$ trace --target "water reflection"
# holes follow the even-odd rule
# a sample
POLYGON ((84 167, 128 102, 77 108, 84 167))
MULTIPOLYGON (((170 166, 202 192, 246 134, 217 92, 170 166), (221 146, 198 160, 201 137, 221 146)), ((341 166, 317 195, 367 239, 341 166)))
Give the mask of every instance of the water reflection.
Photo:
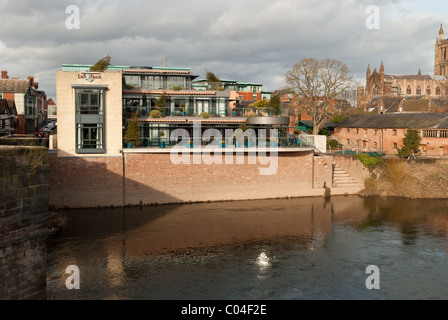
MULTIPOLYGON (((434 279, 443 278, 448 248, 446 237, 448 226, 447 200, 420 201, 416 200, 371 198, 365 199, 354 197, 343 197, 233 202, 136 208, 64 211, 68 218, 66 227, 49 242, 49 299, 185 299, 334 298, 371 298, 397 296, 410 293, 384 285, 381 293, 365 292, 364 280, 365 267, 371 264, 380 265, 386 272, 386 279, 398 286, 406 276, 417 277, 413 282, 422 286, 421 295, 434 279), (82 273, 83 290, 76 292, 66 292, 63 273, 66 265, 79 265, 82 273), (422 275, 416 266, 432 268, 430 275, 422 275)), ((448 283, 434 280, 433 289, 448 283)))

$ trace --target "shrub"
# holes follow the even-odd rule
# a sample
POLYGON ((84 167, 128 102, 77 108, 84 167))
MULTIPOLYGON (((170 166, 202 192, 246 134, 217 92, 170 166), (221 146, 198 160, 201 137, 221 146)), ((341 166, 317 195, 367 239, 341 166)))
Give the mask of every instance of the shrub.
POLYGON ((365 166, 370 169, 382 162, 381 158, 376 156, 371 156, 365 153, 360 153, 362 154, 357 155, 357 157, 364 165, 365 166))
POLYGON ((340 145, 337 140, 332 139, 327 142, 327 146, 333 148, 338 148, 340 145))
POLYGON ((295 135, 299 135, 303 133, 302 132, 300 129, 294 129, 294 133, 295 135))
POLYGON ((141 145, 140 136, 140 124, 138 121, 138 112, 133 115, 132 119, 127 122, 126 130, 125 131, 124 140, 126 143, 130 143, 135 146, 139 146, 141 145))
POLYGON ((176 85, 172 87, 172 90, 176 91, 180 91, 182 88, 179 86, 176 85))
POLYGON ((199 115, 203 118, 206 119, 210 117, 210 114, 207 112, 203 112, 199 115))
POLYGON ((150 113, 150 117, 153 118, 160 118, 162 115, 160 111, 158 110, 152 110, 150 113))

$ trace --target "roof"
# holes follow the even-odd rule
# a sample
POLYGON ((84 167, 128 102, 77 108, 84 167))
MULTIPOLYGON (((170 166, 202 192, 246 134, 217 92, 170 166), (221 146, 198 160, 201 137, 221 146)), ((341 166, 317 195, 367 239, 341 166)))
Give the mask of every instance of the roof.
POLYGON ((182 90, 178 91, 172 90, 136 90, 130 89, 132 90, 123 90, 123 94, 145 94, 162 95, 162 94, 182 96, 194 96, 192 95, 202 96, 206 95, 211 96, 209 95, 215 96, 217 92, 215 91, 193 90, 182 90))
POLYGON ((396 79, 417 80, 432 80, 432 77, 428 75, 399 75, 389 74, 385 74, 384 77, 386 79, 392 80, 396 79))
POLYGON ((15 104, 14 100, 12 100, 0 99, 0 114, 4 114, 7 113, 10 115, 17 115, 17 113, 15 104), (6 111, 8 112, 5 112, 6 111))
MULTIPOLYGON (((164 71, 185 71, 190 72, 190 68, 184 68, 162 67, 139 66, 124 66, 110 65, 109 67, 108 65, 108 70, 122 70, 127 72, 132 71, 143 71, 150 72, 151 70, 164 71)), ((89 71, 89 69, 94 65, 90 64, 63 64, 62 67, 63 67, 63 71, 89 71)))
POLYGON ((26 93, 30 86, 30 81, 28 80, 8 79, 0 79, 0 92, 7 93, 26 93))
MULTIPOLYGON (((314 126, 314 122, 311 120, 300 120, 299 123, 299 125, 302 124, 310 128, 313 128, 314 126)), ((325 127, 328 128, 334 128, 336 125, 333 123, 329 121, 325 122, 325 127)))
MULTIPOLYGON (((219 82, 231 84, 240 85, 246 85, 259 86, 263 86, 263 84, 254 83, 250 82, 245 82, 233 80, 219 79, 219 82)), ((208 83, 207 79, 201 78, 203 79, 197 79, 191 82, 194 83, 192 84, 198 85, 199 82, 203 82, 208 83)))
POLYGON ((346 128, 370 128, 377 129, 400 128, 433 129, 448 129, 448 113, 393 113, 389 114, 350 115, 338 124, 337 127, 346 128))
MULTIPOLYGON (((179 69, 159 68, 137 68, 133 69, 124 69, 122 70, 123 74, 163 74, 182 75, 192 75, 189 69, 179 69)), ((193 76, 196 77, 198 76, 193 76)))

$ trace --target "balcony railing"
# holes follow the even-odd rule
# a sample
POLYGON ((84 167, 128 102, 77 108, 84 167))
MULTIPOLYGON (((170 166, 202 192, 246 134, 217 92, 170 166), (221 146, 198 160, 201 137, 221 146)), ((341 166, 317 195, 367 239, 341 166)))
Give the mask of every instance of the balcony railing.
MULTIPOLYGON (((258 138, 254 140, 244 141, 244 143, 230 139, 224 140, 217 143, 216 145, 224 148, 228 147, 243 148, 251 148, 255 147, 262 148, 271 148, 275 147, 288 148, 288 147, 295 148, 309 148, 314 147, 314 137, 310 136, 295 136, 293 137, 284 137, 274 140, 263 138, 258 138)), ((203 139, 198 143, 192 140, 184 142, 180 141, 171 141, 167 138, 141 138, 139 148, 161 147, 162 148, 172 147, 178 145, 185 147, 192 148, 199 146, 203 147, 211 144, 211 141, 203 139)), ((124 147, 132 147, 128 144, 125 144, 124 147)))

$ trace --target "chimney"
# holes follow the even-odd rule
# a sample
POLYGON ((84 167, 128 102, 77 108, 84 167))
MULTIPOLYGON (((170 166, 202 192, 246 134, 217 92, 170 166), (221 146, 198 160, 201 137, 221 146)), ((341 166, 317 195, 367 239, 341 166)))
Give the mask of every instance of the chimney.
POLYGON ((34 79, 34 77, 33 76, 29 76, 27 77, 30 82, 30 86, 33 87, 35 86, 34 79))
POLYGON ((9 77, 7 73, 9 72, 6 71, 1 71, 1 79, 9 79, 9 77))

